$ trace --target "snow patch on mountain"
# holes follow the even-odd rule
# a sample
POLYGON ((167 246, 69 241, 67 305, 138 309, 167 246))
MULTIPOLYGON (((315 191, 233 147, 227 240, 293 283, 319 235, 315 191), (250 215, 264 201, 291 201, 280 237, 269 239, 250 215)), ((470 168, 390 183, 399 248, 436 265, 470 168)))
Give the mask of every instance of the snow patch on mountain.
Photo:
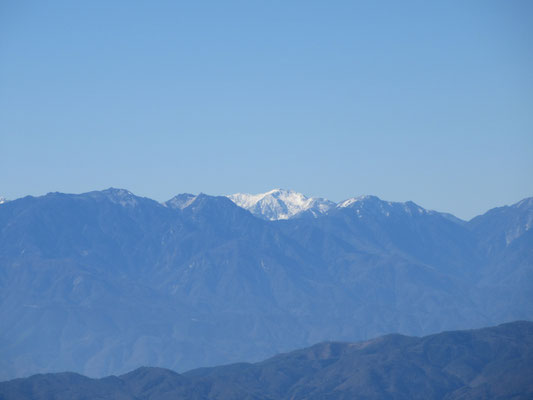
POLYGON ((436 213, 423 208, 411 201, 403 202, 391 202, 382 200, 376 196, 368 195, 362 195, 364 196, 353 197, 339 203, 335 208, 342 209, 353 209, 359 217, 372 214, 381 214, 388 217, 394 214, 422 215, 436 213))
POLYGON ((506 244, 508 245, 521 236, 526 232, 530 230, 533 224, 533 196, 522 200, 514 205, 508 207, 515 212, 515 220, 516 222, 513 227, 505 232, 506 240, 506 244))
POLYGON ((175 209, 184 209, 191 205, 197 197, 196 195, 191 194, 187 193, 183 193, 178 195, 167 201, 163 203, 164 206, 175 209))
POLYGON ((374 196, 367 195, 363 195, 361 196, 353 197, 343 201, 338 204, 337 203, 337 208, 345 208, 352 207, 357 203, 364 204, 364 202, 381 202, 381 201, 378 197, 374 196))
POLYGON ((254 215, 267 220, 284 220, 289 219, 306 212, 315 217, 324 214, 336 204, 326 199, 309 197, 291 190, 275 189, 265 193, 256 194, 238 193, 226 196, 236 204, 241 207, 248 210, 254 215))

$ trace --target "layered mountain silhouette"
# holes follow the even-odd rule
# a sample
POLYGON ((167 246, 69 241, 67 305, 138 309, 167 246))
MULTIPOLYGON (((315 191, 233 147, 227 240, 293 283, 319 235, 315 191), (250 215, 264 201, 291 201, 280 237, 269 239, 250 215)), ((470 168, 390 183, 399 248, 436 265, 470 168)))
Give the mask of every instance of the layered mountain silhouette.
POLYGON ((474 328, 516 320, 533 320, 533 238, 531 228, 533 200, 528 198, 514 205, 495 209, 466 222, 444 213, 429 211, 413 203, 386 202, 369 195, 328 206, 318 214, 315 201, 285 219, 254 215, 226 197, 182 194, 162 204, 119 188, 76 195, 58 193, 12 200, 0 205, 0 379, 9 379, 41 372, 72 371, 95 377, 124 373, 145 364, 183 371, 198 367, 241 361, 254 361, 325 340, 356 341, 394 332, 418 336, 453 329, 474 328))
POLYGON ((181 399, 196 400, 255 399, 259 400, 368 399, 422 399, 426 400, 491 399, 531 399, 533 395, 533 322, 515 322, 491 328, 467 331, 454 331, 418 338, 394 334, 359 343, 328 342, 277 356, 255 364, 241 363, 219 367, 198 369, 182 374, 165 369, 143 367, 127 374, 99 379, 90 379, 74 373, 45 374, 0 383, 0 400, 77 400, 92 398, 102 399, 147 400, 181 399))

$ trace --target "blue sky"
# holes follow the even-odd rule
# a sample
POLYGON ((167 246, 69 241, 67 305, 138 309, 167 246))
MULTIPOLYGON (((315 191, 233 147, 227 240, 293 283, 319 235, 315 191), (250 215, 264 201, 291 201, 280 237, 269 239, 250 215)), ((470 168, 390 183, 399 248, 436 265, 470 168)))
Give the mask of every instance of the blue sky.
POLYGON ((137 194, 163 201, 180 192, 223 194, 238 192, 262 192, 278 186, 337 201, 356 195, 375 194, 386 200, 412 200, 425 207, 469 218, 497 205, 513 203, 533 194, 533 3, 528 1, 328 1, 196 1, 192 2, 98 1, 16 1, 0 2, 0 195, 11 198, 57 191, 76 193, 113 186, 126 188, 137 194))

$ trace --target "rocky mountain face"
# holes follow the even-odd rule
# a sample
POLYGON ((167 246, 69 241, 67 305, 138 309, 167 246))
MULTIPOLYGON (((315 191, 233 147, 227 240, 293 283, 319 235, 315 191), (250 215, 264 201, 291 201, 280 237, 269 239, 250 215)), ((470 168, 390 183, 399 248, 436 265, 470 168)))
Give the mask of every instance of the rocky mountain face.
POLYGON ((367 399, 422 399, 426 400, 485 399, 531 399, 533 395, 533 322, 516 322, 479 330, 447 332, 420 338, 394 334, 359 343, 324 342, 304 349, 282 354, 256 364, 242 363, 213 368, 203 368, 180 374, 165 369, 144 367, 120 376, 112 376, 101 379, 90 379, 74 373, 45 374, 0 383, 0 398, 7 400, 78 400, 90 398, 136 400, 153 400, 176 399, 199 400, 252 399, 260 400, 367 399))
POLYGON ((163 204, 117 189, 74 195, 57 193, 8 201, 0 206, 0 380, 20 377, 39 372, 74 371, 93 377, 124 373, 145 364, 182 371, 197 367, 240 361, 256 361, 281 352, 327 340, 346 341, 362 340, 393 332, 419 336, 451 329, 474 328, 520 319, 533 320, 533 236, 531 229, 532 200, 528 199, 509 207, 492 210, 467 222, 408 203, 390 203, 369 195, 343 202, 318 215, 303 210, 288 219, 270 221, 253 215, 226 197, 183 194, 163 204))

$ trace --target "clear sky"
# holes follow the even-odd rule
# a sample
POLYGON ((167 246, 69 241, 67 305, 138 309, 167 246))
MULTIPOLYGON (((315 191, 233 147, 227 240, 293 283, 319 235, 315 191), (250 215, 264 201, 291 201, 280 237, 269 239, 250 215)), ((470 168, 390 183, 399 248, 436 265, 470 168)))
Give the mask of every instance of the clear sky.
POLYGON ((356 195, 373 194, 390 201, 413 200, 421 206, 469 218, 492 207, 513 203, 533 194, 533 1, 428 1, 53 1, 3 0, 0 4, 0 195, 11 199, 57 191, 77 193, 114 186, 161 201, 183 192, 216 194, 263 192, 278 186, 337 201, 356 195))

